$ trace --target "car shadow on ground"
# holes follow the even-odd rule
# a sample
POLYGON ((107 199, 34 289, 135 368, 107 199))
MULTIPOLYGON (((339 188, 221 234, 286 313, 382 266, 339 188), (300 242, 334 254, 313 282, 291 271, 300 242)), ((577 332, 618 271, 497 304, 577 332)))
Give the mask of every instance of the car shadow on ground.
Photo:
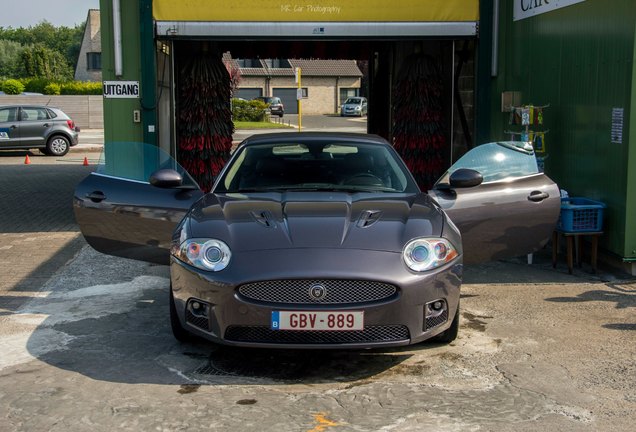
MULTIPOLYGON (((143 290, 140 297, 129 299, 135 304, 126 311, 93 318, 75 319, 90 314, 90 302, 99 303, 106 300, 88 297, 60 296, 55 299, 37 299, 30 306, 30 312, 51 314, 33 333, 27 344, 28 351, 39 360, 55 367, 81 374, 96 380, 114 382, 158 384, 228 384, 232 385, 251 384, 294 384, 349 383, 369 378, 387 371, 407 361, 417 351, 438 348, 440 344, 428 343, 402 348, 359 350, 319 350, 243 348, 220 346, 204 340, 179 344, 172 336, 168 316, 167 286, 159 289, 143 290), (59 342, 59 347, 43 352, 42 345, 44 337, 59 342)), ((123 306, 116 301, 110 304, 115 311, 123 306)), ((103 313, 103 303, 98 309, 103 313)))
POLYGON ((402 365, 418 352, 440 349, 441 344, 427 343, 400 348, 361 350, 330 350, 266 349, 223 347, 208 342, 180 343, 175 340, 170 329, 168 307, 169 280, 167 267, 101 255, 89 248, 84 248, 61 275, 56 275, 44 289, 51 292, 47 296, 33 299, 10 317, 16 325, 30 324, 40 316, 41 320, 25 338, 26 351, 31 357, 57 368, 70 371, 101 381, 125 383, 170 384, 285 384, 354 383, 396 368, 407 371, 422 365, 402 365))
POLYGON ((38 151, 24 150, 3 150, 1 151, 0 152, 0 157, 16 157, 29 155, 30 157, 37 156, 45 156, 44 154, 38 151))

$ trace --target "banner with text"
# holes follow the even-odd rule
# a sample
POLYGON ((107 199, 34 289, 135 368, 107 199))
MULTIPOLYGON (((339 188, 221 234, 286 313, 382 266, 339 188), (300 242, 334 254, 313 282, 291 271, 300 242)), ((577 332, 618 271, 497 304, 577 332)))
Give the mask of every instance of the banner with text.
POLYGON ((220 0, 153 0, 153 16, 158 21, 202 21, 231 22, 439 22, 473 22, 479 20, 479 0, 306 0, 238 0, 234 1, 220 0))
POLYGON ((513 20, 516 21, 538 15, 585 1, 586 0, 514 0, 514 5, 513 20))

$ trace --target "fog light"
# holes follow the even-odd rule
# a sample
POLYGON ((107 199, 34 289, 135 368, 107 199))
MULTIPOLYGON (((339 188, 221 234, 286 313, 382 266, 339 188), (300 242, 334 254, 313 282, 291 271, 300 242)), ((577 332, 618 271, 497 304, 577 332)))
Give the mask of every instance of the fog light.
POLYGON ((197 317, 208 317, 208 312, 209 306, 207 303, 197 300, 189 300, 187 307, 188 311, 193 315, 197 317))
POLYGON ((445 300, 441 299, 431 302, 427 303, 425 307, 424 322, 423 330, 427 331, 443 324, 448 321, 448 306, 445 300))

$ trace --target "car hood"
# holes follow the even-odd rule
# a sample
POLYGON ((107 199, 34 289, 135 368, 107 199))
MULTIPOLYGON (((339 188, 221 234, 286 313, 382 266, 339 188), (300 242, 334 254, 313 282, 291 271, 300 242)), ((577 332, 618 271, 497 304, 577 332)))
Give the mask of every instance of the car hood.
POLYGON ((291 248, 344 248, 400 252, 408 241, 416 237, 441 236, 444 218, 441 210, 427 194, 384 194, 380 195, 364 193, 354 194, 335 192, 285 192, 280 193, 238 194, 208 194, 194 205, 188 216, 187 226, 189 238, 215 238, 225 241, 233 251, 246 251, 291 248))

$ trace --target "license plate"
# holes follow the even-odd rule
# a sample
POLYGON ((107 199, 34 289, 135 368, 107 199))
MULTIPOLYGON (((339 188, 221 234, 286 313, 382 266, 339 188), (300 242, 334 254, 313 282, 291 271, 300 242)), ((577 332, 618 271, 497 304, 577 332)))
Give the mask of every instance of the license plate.
POLYGON ((271 318, 271 328, 274 330, 294 330, 317 331, 355 331, 364 329, 364 311, 358 311, 318 312, 296 311, 273 311, 271 318))

